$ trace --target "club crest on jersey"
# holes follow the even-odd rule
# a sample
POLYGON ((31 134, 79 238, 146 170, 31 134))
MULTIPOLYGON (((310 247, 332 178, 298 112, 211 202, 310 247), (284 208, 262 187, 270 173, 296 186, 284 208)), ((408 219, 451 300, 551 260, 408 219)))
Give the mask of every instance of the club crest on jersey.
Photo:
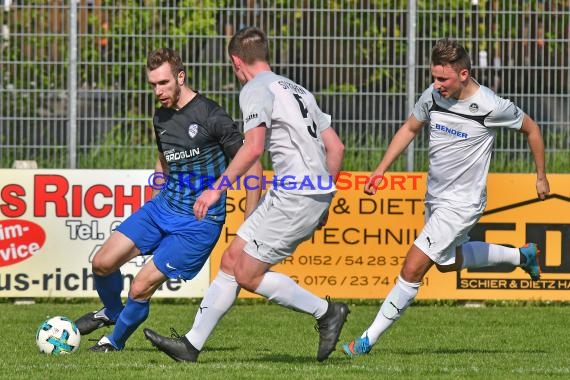
POLYGON ((477 104, 475 103, 471 103, 469 107, 470 112, 475 113, 479 110, 479 108, 477 104))
POLYGON ((188 128, 188 134, 190 138, 194 138, 197 135, 199 126, 198 124, 192 123, 188 128))

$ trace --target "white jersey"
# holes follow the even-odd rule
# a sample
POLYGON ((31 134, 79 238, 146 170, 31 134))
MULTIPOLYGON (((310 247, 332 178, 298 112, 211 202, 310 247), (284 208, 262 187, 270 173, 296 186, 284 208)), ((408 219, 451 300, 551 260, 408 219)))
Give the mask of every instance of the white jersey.
POLYGON ((433 197, 474 204, 486 200, 486 182, 493 145, 497 127, 521 129, 524 112, 509 100, 501 98, 488 88, 481 85, 475 94, 465 99, 458 100, 443 98, 432 84, 420 97, 413 110, 414 117, 420 121, 429 122, 430 129, 429 140, 429 168, 427 186, 427 192, 433 197))
POLYGON ((303 87, 284 77, 267 70, 258 74, 244 86, 240 93, 239 101, 244 120, 244 133, 264 123, 266 128, 265 148, 270 152, 274 173, 273 186, 275 190, 306 194, 330 193, 336 190, 327 168, 325 147, 320 137, 321 132, 331 125, 331 117, 320 110, 313 95, 303 87))

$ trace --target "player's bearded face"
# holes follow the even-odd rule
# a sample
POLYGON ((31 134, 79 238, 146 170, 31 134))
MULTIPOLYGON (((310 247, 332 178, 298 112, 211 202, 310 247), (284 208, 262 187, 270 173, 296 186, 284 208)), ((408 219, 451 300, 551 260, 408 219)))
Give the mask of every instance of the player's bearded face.
POLYGON ((180 98, 181 89, 177 82, 176 78, 171 74, 169 79, 167 83, 163 87, 162 85, 162 90, 160 94, 156 94, 162 106, 169 108, 175 108, 180 98))
POLYGON ((168 107, 172 108, 176 106, 180 98, 181 90, 181 89, 176 80, 174 80, 173 85, 173 94, 168 99, 168 104, 162 104, 166 107, 168 107))
POLYGON ((174 108, 177 104, 180 98, 181 88, 178 84, 177 78, 173 74, 169 64, 165 63, 156 69, 147 72, 148 82, 152 85, 155 95, 163 107, 174 108))

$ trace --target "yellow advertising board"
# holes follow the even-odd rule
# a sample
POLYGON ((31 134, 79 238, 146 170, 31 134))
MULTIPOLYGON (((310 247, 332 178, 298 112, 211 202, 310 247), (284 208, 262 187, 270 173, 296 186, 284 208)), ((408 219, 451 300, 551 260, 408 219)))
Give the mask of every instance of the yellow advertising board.
POLYGON ((470 234, 472 240, 482 240, 493 243, 518 247, 527 242, 536 242, 541 250, 540 260, 542 272, 541 281, 533 282, 519 269, 506 268, 502 271, 496 270, 463 271, 455 276, 455 285, 450 295, 454 298, 462 298, 479 299, 483 298, 514 299, 570 300, 570 175, 549 175, 551 193, 547 200, 541 201, 536 196, 535 183, 536 175, 526 174, 492 174, 489 179, 488 205, 482 218, 470 234))
MULTIPOLYGON (((376 195, 368 196, 361 191, 368 173, 342 173, 338 183, 339 190, 333 200, 327 225, 317 231, 310 240, 302 244, 291 258, 276 266, 274 270, 288 274, 304 287, 321 296, 329 295, 338 298, 384 298, 395 282, 408 249, 423 227, 424 199, 426 180, 424 173, 390 173, 385 179, 376 195)), ((536 195, 534 174, 490 174, 488 182, 488 203, 485 213, 470 234, 471 239, 519 247, 532 240, 541 247, 542 281, 532 282, 526 273, 518 268, 485 269, 442 274, 434 267, 429 271, 417 299, 513 299, 570 300, 570 274, 570 175, 550 175, 551 197, 541 202, 536 195)), ((243 218, 244 192, 233 190, 228 193, 228 219, 217 247, 211 258, 212 276, 217 272, 222 252, 234 236, 243 218)), ((252 297, 252 293, 242 292, 241 297, 252 297)))

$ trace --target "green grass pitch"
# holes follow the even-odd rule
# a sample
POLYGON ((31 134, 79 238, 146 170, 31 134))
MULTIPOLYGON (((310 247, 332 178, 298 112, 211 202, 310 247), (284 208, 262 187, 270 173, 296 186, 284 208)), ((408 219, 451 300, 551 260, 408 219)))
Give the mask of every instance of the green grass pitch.
MULTIPOLYGON (((124 351, 117 353, 92 353, 87 349, 96 342, 88 341, 112 330, 106 328, 83 337, 79 350, 73 354, 57 357, 40 354, 35 343, 35 330, 46 316, 63 315, 75 318, 99 307, 97 302, 83 302, 70 303, 42 301, 31 305, 15 305, 10 302, 0 303, 1 349, 0 378, 21 379, 250 379, 518 379, 570 378, 570 305, 490 303, 476 308, 437 303, 422 303, 411 306, 404 316, 381 339, 368 356, 350 360, 337 351, 325 362, 319 363, 315 360, 318 338, 312 317, 263 302, 241 301, 226 315, 206 345, 197 363, 177 363, 151 346, 142 333, 142 327, 149 327, 168 335, 171 326, 183 335, 192 323, 197 307, 197 302, 153 302, 149 318, 131 337, 124 351)), ((351 313, 341 336, 341 342, 347 341, 367 327, 377 313, 378 303, 374 301, 349 302, 351 313)))

